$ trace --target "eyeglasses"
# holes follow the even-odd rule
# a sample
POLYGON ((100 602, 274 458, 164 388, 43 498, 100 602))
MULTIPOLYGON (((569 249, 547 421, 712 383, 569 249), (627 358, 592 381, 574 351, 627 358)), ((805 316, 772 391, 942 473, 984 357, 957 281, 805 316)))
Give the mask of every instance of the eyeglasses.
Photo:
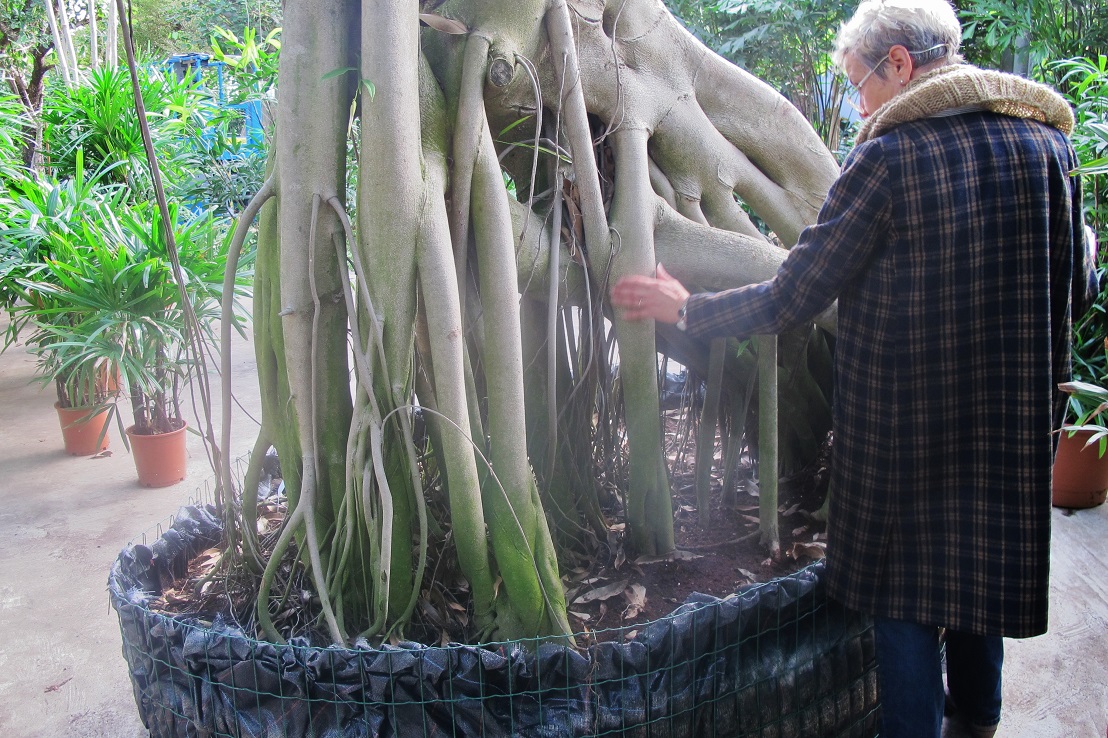
MULTIPOLYGON (((880 59, 863 77, 860 81, 852 85, 856 90, 861 92, 863 86, 868 80, 890 56, 892 50, 880 59)), ((939 49, 947 47, 947 43, 941 43, 920 51, 908 51, 909 55, 913 57, 920 56, 939 49)), ((929 62, 934 60, 927 60, 929 62)), ((918 64, 922 62, 915 62, 918 64)))
POLYGON ((853 85, 858 92, 861 92, 863 86, 874 73, 876 73, 880 66, 890 58, 888 53, 883 57, 865 74, 861 80, 853 85))

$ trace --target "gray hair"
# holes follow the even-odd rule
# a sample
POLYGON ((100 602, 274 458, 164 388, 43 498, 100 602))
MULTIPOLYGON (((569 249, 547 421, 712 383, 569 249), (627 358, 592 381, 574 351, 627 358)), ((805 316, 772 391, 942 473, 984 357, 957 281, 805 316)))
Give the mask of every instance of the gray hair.
MULTIPOLYGON (((962 58, 958 51, 962 36, 962 30, 954 9, 948 0, 863 0, 850 20, 843 25, 838 34, 831 57, 841 69, 844 58, 849 53, 871 68, 875 67, 893 45, 901 45, 908 49, 915 63, 921 66, 945 59, 947 63, 960 62, 962 58)), ((885 78, 883 70, 877 70, 878 77, 885 78)))

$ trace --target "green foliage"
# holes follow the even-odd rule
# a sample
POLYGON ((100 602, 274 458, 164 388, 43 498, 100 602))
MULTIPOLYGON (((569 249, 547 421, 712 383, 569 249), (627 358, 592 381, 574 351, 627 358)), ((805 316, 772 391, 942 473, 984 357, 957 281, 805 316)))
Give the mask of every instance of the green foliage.
MULTIPOLYGON (((262 184, 265 153, 248 146, 243 131, 243 116, 241 110, 217 106, 209 92, 188 81, 178 81, 156 69, 142 68, 139 74, 140 91, 165 187, 171 198, 196 207, 214 207, 221 216, 237 213, 262 184)), ((129 75, 126 70, 94 70, 83 84, 75 88, 59 90, 48 97, 42 114, 44 148, 48 170, 59 179, 73 176, 78 156, 84 157, 89 169, 104 172, 106 180, 126 186, 133 202, 152 199, 153 192, 129 75)))
POLYGON ((265 152, 248 148, 237 130, 241 128, 240 116, 218 116, 210 125, 203 146, 182 148, 178 153, 177 173, 169 188, 172 198, 184 203, 204 203, 219 216, 233 216, 239 213, 263 184, 266 160, 265 152))
POLYGON ((1048 82, 1052 80, 1048 63, 1060 58, 1088 56, 1108 47, 1108 6, 1100 0, 972 0, 958 4, 964 29, 965 51, 968 60, 981 66, 1025 73, 1048 82), (1025 56, 1025 64, 1018 64, 1020 55, 1025 56))
POLYGON ((1100 418, 1108 409, 1108 390, 1101 386, 1081 381, 1072 381, 1058 385, 1060 389, 1069 394, 1071 408, 1074 412, 1076 420, 1073 424, 1063 427, 1067 431, 1088 431, 1092 433, 1085 445, 1098 444, 1099 455, 1103 457, 1108 449, 1108 428, 1100 418))
MULTIPOLYGON (((160 213, 151 203, 98 210, 99 219, 81 221, 77 233, 50 235, 50 255, 32 277, 18 280, 21 287, 34 301, 16 308, 17 313, 34 323, 36 330, 28 342, 39 357, 39 369, 46 379, 69 381, 69 376, 87 377, 90 370, 105 363, 118 368, 122 383, 129 391, 137 428, 165 432, 179 427, 181 392, 194 365, 186 336, 187 310, 194 311, 204 338, 213 340, 212 327, 219 316, 229 237, 228 223, 206 213, 188 220, 179 219, 179 209, 171 204, 170 211, 183 279, 185 300, 177 286, 160 213)), ((238 276, 236 295, 244 295, 248 276, 249 261, 238 276)))
MULTIPOLYGON (((241 211, 251 197, 263 184, 268 140, 247 140, 244 115, 240 107, 212 107, 204 111, 203 131, 198 135, 187 127, 174 139, 186 143, 178 149, 178 174, 171 184, 172 194, 183 202, 206 203, 221 215, 234 215, 241 211)), ((276 83, 280 46, 280 29, 275 29, 259 42, 255 29, 247 27, 241 40, 232 32, 218 27, 212 38, 213 60, 224 64, 224 90, 227 102, 234 105, 259 101, 264 105, 270 104, 276 83)), ((184 117, 168 124, 168 131, 184 123, 184 117)))
POLYGON ((1108 57, 1101 55, 1096 58, 1079 58, 1055 62, 1050 65, 1051 71, 1059 77, 1061 90, 1074 107, 1076 124, 1071 139, 1081 164, 1079 171, 1083 181, 1084 206, 1086 220, 1100 236, 1103 242, 1108 234, 1108 57))
POLYGON ((37 306, 37 298, 23 290, 20 281, 36 276, 48 259, 60 258, 53 250, 79 238, 82 223, 99 220, 104 209, 120 208, 126 194, 122 187, 106 182, 104 170, 86 177, 82 158, 79 153, 73 177, 67 179, 19 177, 11 181, 5 197, 0 202, 0 231, 5 235, 0 241, 0 308, 9 314, 10 321, 5 335, 4 348, 14 342, 24 321, 13 311, 18 299, 37 306))
MULTIPOLYGON (((139 118, 136 111, 129 73, 123 68, 93 70, 82 84, 73 88, 58 90, 46 98, 42 114, 44 154, 48 170, 60 178, 72 177, 79 152, 91 170, 111 170, 110 181, 128 185, 134 199, 148 199, 152 194, 139 118)), ((194 143, 203 127, 203 114, 214 107, 207 95, 191 86, 150 70, 141 70, 140 75, 140 90, 160 164, 167 177, 172 179, 182 163, 178 158, 183 148, 194 143)))
POLYGON ((22 145, 21 136, 28 119, 24 109, 19 99, 12 95, 0 94, 0 177, 11 178, 18 176, 23 168, 20 157, 22 145))
POLYGON ((163 59, 177 53, 206 50, 213 29, 222 27, 240 35, 247 27, 259 28, 264 35, 281 25, 282 12, 280 0, 207 0, 201 3, 190 0, 131 0, 134 18, 135 47, 154 57, 163 59))
MULTIPOLYGON (((1074 321, 1071 354, 1074 379, 1091 383, 1108 384, 1108 313, 1108 258, 1102 250, 1097 269, 1101 289, 1089 310, 1074 321)), ((1070 407, 1080 414, 1080 407, 1070 407)))
POLYGON ((1080 160, 1082 173, 1092 178, 1108 174, 1108 56, 1101 55, 1096 58, 1078 58, 1053 62, 1050 67, 1060 75, 1061 88, 1075 109, 1076 127, 1071 138, 1080 160))
POLYGON ((28 51, 34 46, 51 43, 43 3, 39 0, 0 0, 0 70, 19 73, 25 69, 28 51))
MULTIPOLYGON (((8 194, 9 205, 0 224, 5 236, 0 243, 0 307, 10 316, 4 339, 4 349, 15 343, 21 329, 36 311, 50 314, 52 323, 60 329, 71 327, 81 319, 80 313, 59 305, 48 290, 39 290, 31 285, 49 283, 54 276, 50 263, 68 264, 75 261, 74 252, 87 225, 100 219, 121 203, 119 187, 104 184, 98 175, 85 179, 82 163, 79 157, 75 177, 64 181, 20 178, 12 182, 8 194)), ((95 407, 106 401, 96 362, 72 361, 53 350, 58 338, 38 330, 30 343, 42 351, 39 355, 40 373, 44 380, 54 382, 62 407, 95 407)))
MULTIPOLYGON (((1074 107, 1076 124, 1071 139, 1081 164, 1078 171, 1083 181, 1085 219, 1103 242, 1108 230, 1108 57, 1101 55, 1095 58, 1078 58, 1052 62, 1048 70, 1059 78, 1060 88, 1074 107)), ((1083 316, 1075 317, 1072 339, 1073 376, 1077 384, 1108 385, 1108 253, 1102 248, 1099 253, 1097 272, 1101 289, 1089 310, 1083 316)), ((1072 391, 1069 402, 1071 416, 1079 419, 1078 425, 1085 425, 1091 417, 1088 404, 1091 398, 1086 391, 1072 391)))
POLYGON ((228 102, 239 103, 267 97, 276 86, 280 51, 280 28, 273 29, 261 42, 257 42, 257 30, 252 27, 245 27, 241 41, 233 32, 217 27, 211 39, 212 60, 223 63, 230 79, 228 102))

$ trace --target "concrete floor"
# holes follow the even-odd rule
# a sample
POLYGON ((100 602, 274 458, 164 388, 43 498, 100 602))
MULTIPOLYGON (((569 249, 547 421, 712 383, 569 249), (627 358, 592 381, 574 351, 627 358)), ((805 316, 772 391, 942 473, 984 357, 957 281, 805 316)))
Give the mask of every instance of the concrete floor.
MULTIPOLYGON (((110 457, 77 459, 63 454, 52 389, 32 385, 34 358, 19 345, 0 355, 0 735, 4 738, 141 738, 147 735, 138 718, 124 661, 116 616, 108 604, 105 585, 109 567, 122 547, 172 516, 211 475, 199 438, 190 435, 189 478, 173 487, 154 490, 138 487, 131 458, 114 432, 110 457)), ((1108 506, 1072 514, 1054 511, 1053 572, 1050 633, 1039 638, 1008 642, 1004 692, 1005 712, 997 738, 1102 738, 1108 730, 1108 506)), ((251 349, 240 340, 235 345, 233 379, 239 401, 247 408, 258 408, 251 349)), ((256 424, 236 406, 233 457, 247 453, 256 434, 256 424)), ((945 738, 963 735, 957 724, 945 728, 945 738)))

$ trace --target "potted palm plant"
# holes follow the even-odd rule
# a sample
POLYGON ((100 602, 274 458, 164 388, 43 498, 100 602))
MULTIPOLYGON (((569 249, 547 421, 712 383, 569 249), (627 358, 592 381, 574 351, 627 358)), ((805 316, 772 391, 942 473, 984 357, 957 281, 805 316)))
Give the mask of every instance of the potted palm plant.
MULTIPOLYGON (((1102 418, 1108 380, 1108 255, 1099 253, 1097 271, 1100 288, 1090 308, 1081 316, 1074 316, 1071 350, 1073 381, 1059 386, 1069 393, 1067 417, 1071 422, 1060 435, 1054 470, 1053 504, 1064 507, 1087 507, 1103 502, 1108 484, 1108 446, 1102 418)), ((1060 60, 1052 65, 1059 77, 1059 85, 1074 106, 1076 123, 1071 139, 1082 165, 1074 172, 1083 179, 1085 218, 1092 226, 1088 234, 1095 243, 1095 231, 1103 234, 1108 224, 1108 96, 1108 56, 1060 60)))
POLYGON ((1059 389, 1068 394, 1067 416, 1072 422, 1064 426, 1060 434, 1053 470, 1052 500, 1055 506, 1070 508, 1092 507, 1104 503, 1108 482, 1108 431, 1103 422, 1103 414, 1108 405, 1108 389, 1103 388, 1108 379, 1108 281, 1104 278, 1108 267, 1108 259, 1102 258, 1096 271, 1101 287, 1091 307, 1074 323, 1071 348, 1073 381, 1060 384, 1059 389))
POLYGON ((1070 407, 1077 421, 1062 428, 1054 469, 1053 504, 1060 507, 1077 508, 1091 507, 1104 503, 1108 490, 1108 429, 1100 419, 1108 408, 1108 388, 1081 381, 1072 381, 1058 385, 1060 389, 1069 394, 1070 407))
POLYGON ((67 289, 53 289, 72 277, 69 271, 56 265, 87 263, 91 258, 78 235, 84 224, 94 222, 119 203, 119 189, 102 184, 99 173, 86 179, 79 161, 75 176, 63 182, 44 178, 16 177, 9 182, 4 219, 4 238, 0 240, 0 308, 7 316, 2 351, 16 343, 24 326, 33 319, 36 330, 27 343, 38 358, 40 379, 55 386, 57 408, 67 452, 76 455, 90 455, 108 446, 107 428, 112 410, 111 399, 113 373, 107 363, 72 354, 69 333, 83 318, 88 306, 69 299, 67 289))
MULTIPOLYGON (((198 364, 187 325, 194 325, 201 343, 211 344, 214 324, 218 318, 226 260, 227 224, 206 213, 182 220, 175 204, 169 209, 183 282, 179 288, 158 209, 144 203, 107 213, 103 219, 82 224, 79 236, 81 247, 71 247, 66 259, 47 259, 36 279, 21 280, 25 290, 49 301, 53 308, 26 306, 25 310, 38 329, 36 352, 51 359, 39 365, 45 371, 55 366, 97 366, 105 363, 117 369, 121 386, 130 401, 134 422, 124 433, 133 453, 141 485, 164 486, 183 480, 186 471, 185 432, 182 397, 198 364), (79 313, 81 319, 60 327, 52 318, 61 304, 79 313), (196 316, 195 323, 188 320, 190 312, 196 316)), ((245 275, 238 279, 241 294, 245 275)))
MULTIPOLYGON (((1072 422, 1064 426, 1060 434, 1053 470, 1052 501, 1055 506, 1069 508, 1088 508, 1105 502, 1108 480, 1108 430, 1103 423, 1102 415, 1108 406, 1108 390, 1104 386, 1108 379, 1108 281, 1105 274, 1108 269, 1108 257, 1100 255, 1096 274, 1100 288, 1090 307, 1073 325, 1071 351, 1073 381, 1059 384, 1059 389, 1068 394, 1066 415, 1072 422)), ((1095 238, 1090 232, 1089 237, 1095 244, 1095 238)))

